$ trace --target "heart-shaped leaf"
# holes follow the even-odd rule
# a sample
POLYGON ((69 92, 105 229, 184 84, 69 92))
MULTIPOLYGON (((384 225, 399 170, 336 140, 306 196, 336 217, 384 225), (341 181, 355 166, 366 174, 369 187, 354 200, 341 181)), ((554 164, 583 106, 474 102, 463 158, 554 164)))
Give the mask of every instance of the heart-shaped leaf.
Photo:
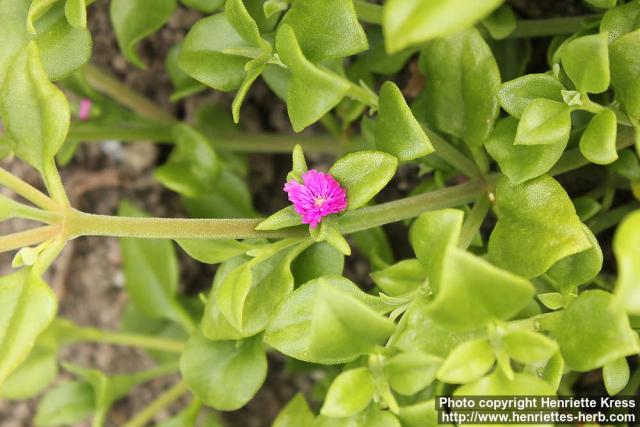
POLYGON ((238 341, 210 341, 197 334, 190 338, 180 360, 180 370, 184 380, 195 395, 205 404, 219 410, 235 410, 245 405, 255 394, 262 385, 266 377, 267 369, 267 360, 263 348, 261 335, 238 341))
POLYGON ((590 249, 592 245, 585 233, 582 224, 576 214, 575 209, 563 187, 551 177, 544 175, 522 184, 514 185, 504 178, 498 180, 496 191, 496 210, 498 221, 489 239, 489 257, 495 264, 528 278, 537 276, 545 272, 555 263, 566 257, 590 249))

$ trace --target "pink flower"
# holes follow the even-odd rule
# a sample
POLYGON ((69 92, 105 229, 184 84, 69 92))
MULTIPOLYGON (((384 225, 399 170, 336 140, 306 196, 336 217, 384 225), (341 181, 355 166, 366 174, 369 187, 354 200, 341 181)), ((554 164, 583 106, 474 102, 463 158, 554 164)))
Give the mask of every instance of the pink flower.
POLYGON ((308 224, 315 229, 325 216, 341 212, 345 210, 347 206, 346 193, 337 180, 328 173, 319 172, 315 170, 309 170, 302 175, 303 183, 293 180, 288 181, 284 187, 284 191, 288 193, 288 198, 293 204, 296 211, 301 217, 303 223, 308 224))

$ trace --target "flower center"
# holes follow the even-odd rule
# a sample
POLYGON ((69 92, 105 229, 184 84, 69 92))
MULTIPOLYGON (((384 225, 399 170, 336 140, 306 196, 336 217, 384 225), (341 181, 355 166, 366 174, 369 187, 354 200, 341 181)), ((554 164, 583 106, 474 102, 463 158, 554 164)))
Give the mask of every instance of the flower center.
POLYGON ((326 200, 326 198, 322 197, 316 197, 314 202, 316 207, 319 207, 323 205, 326 200))

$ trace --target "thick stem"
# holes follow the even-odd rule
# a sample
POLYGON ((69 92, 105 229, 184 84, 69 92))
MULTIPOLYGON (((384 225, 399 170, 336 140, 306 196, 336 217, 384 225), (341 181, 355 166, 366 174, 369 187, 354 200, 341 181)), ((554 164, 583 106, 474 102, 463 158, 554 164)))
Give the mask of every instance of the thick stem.
POLYGON ((144 117, 164 123, 173 123, 177 121, 173 116, 160 108, 155 104, 112 77, 90 64, 87 64, 84 69, 85 76, 90 85, 103 94, 107 95, 128 108, 144 117))
POLYGON ((184 394, 188 392, 188 386, 183 382, 179 382, 168 390, 163 393, 157 398, 138 413, 128 422, 122 427, 143 427, 161 410, 172 403, 184 394))
MULTIPOLYGON (((177 239, 231 239, 305 237, 308 233, 307 227, 301 226, 272 231, 256 231, 255 227, 264 219, 206 219, 120 217, 89 214, 72 210, 68 230, 72 237, 91 235, 122 237, 177 239)), ((342 232, 350 233, 414 217, 426 211, 459 206, 474 200, 486 189, 488 184, 482 180, 475 180, 464 184, 390 202, 363 208, 345 213, 339 220, 339 226, 342 232)))

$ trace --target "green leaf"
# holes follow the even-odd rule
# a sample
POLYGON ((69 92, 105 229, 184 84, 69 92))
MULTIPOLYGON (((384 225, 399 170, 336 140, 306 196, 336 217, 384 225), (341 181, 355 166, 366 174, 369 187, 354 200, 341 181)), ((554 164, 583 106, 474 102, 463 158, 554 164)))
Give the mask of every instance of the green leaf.
POLYGON ((15 151, 17 155, 39 170, 43 170, 45 163, 49 162, 61 147, 67 135, 70 117, 68 103, 63 93, 50 82, 40 62, 38 49, 32 41, 20 54, 16 56, 6 76, 0 95, 0 113, 9 136, 15 141, 16 146, 15 151))
POLYGON ((85 28, 87 24, 86 5, 85 0, 66 0, 65 7, 65 14, 68 22, 72 26, 76 28, 85 28))
POLYGON ((246 404, 255 394, 262 385, 266 377, 267 369, 267 360, 262 344, 262 336, 260 335, 239 341, 209 341, 197 333, 190 338, 180 360, 180 370, 184 380, 192 391, 203 403, 216 409, 225 411, 238 409, 246 404))
POLYGON ((310 234, 313 240, 317 242, 325 241, 341 253, 347 256, 351 255, 351 249, 348 243, 340 231, 335 221, 331 218, 325 218, 316 229, 310 227, 310 234))
POLYGON ((42 348, 36 345, 31 353, 26 359, 6 380, 0 390, 0 396, 6 399, 13 400, 20 400, 32 398, 44 390, 56 377, 58 373, 58 365, 56 353, 46 348, 42 348))
POLYGON ((298 132, 317 121, 340 102, 348 91, 350 84, 347 80, 320 66, 315 65, 304 56, 293 29, 287 25, 281 25, 276 35, 276 45, 277 51, 284 64, 288 66, 291 73, 291 78, 288 84, 287 99, 287 109, 294 131, 298 132))
POLYGON ((589 228, 583 225, 584 233, 591 243, 591 247, 584 251, 574 254, 562 259, 552 266, 546 273, 546 277, 561 291, 566 293, 573 291, 575 287, 589 282, 600 273, 603 263, 603 255, 598 241, 589 228))
POLYGON ((560 144, 568 142, 571 127, 570 108, 566 104, 559 102, 543 98, 539 98, 529 103, 522 114, 517 130, 514 144, 519 145, 560 144))
POLYGON ((389 154, 380 151, 364 150, 347 154, 336 161, 329 171, 330 174, 339 181, 342 187, 347 192, 347 209, 352 210, 363 206, 385 187, 394 175, 396 171, 398 162, 397 158, 389 154))
POLYGON ((182 42, 180 42, 171 47, 165 61, 165 68, 168 74, 174 89, 170 99, 173 103, 183 98, 201 91, 205 89, 205 86, 196 80, 192 78, 178 66, 178 60, 182 47, 182 42))
POLYGON ((217 290, 231 272, 248 261, 248 257, 244 256, 237 256, 221 264, 217 270, 213 281, 212 288, 208 296, 201 324, 201 332, 207 339, 214 340, 238 340, 245 336, 230 324, 220 310, 217 303, 217 290))
POLYGON ((364 410, 369 404, 373 397, 375 389, 374 379, 368 368, 358 368, 345 371, 338 375, 333 381, 328 391, 323 405, 320 411, 322 415, 332 417, 348 417, 356 414, 364 410))
POLYGON ((485 145, 488 152, 497 162, 502 173, 506 175, 513 184, 519 184, 542 175, 550 170, 560 158, 566 147, 568 141, 561 141, 554 144, 530 145, 514 145, 518 125, 518 121, 512 117, 506 117, 498 122, 492 134, 487 141, 485 145))
POLYGON ((387 235, 382 227, 374 227, 351 234, 351 240, 361 253, 369 260, 372 270, 382 269, 388 267, 394 260, 393 252, 387 235))
POLYGON ((280 412, 271 427, 288 427, 309 426, 313 425, 315 418, 306 401, 303 394, 299 393, 298 392, 280 412))
POLYGON ((552 340, 541 334, 532 331, 522 330, 516 330, 505 335, 502 340, 505 350, 509 356, 515 360, 525 364, 532 364, 545 362, 551 358, 558 350, 558 345, 552 340))
POLYGON ((287 176, 287 180, 295 179, 301 182, 303 180, 302 176, 307 172, 308 168, 305 158, 303 150, 300 144, 295 144, 292 154, 292 168, 291 172, 287 176))
POLYGON ((223 6, 225 2, 224 0, 180 0, 184 5, 189 7, 200 11, 206 13, 211 13, 217 10, 223 6))
POLYGON ((580 141, 580 150, 583 156, 593 163, 600 164, 608 164, 614 162, 618 157, 616 146, 617 128, 617 121, 615 113, 610 110, 603 110, 592 119, 582 135, 580 141))
POLYGON ((563 46, 561 53, 561 60, 564 70, 575 85, 577 90, 581 92, 600 93, 608 89, 610 82, 608 45, 608 36, 606 32, 597 34, 584 36, 573 39, 563 46))
POLYGON ((392 389, 400 394, 409 396, 419 392, 431 384, 436 377, 438 369, 442 363, 442 359, 436 356, 426 353, 418 351, 401 353, 387 360, 384 366, 384 372, 392 389))
POLYGON ((380 91, 379 106, 379 112, 375 128, 376 148, 396 156, 401 161, 413 160, 432 153, 434 149, 429 139, 409 108, 399 88, 393 83, 388 81, 384 83, 380 91))
POLYGON ((629 381, 630 375, 630 370, 626 358, 622 357, 606 363, 603 367, 603 377, 606 389, 610 396, 616 395, 624 389, 629 381))
POLYGON ((296 226, 302 224, 300 215, 296 211, 292 204, 271 215, 255 227, 256 230, 263 231, 277 230, 283 228, 296 226))
MULTIPOLYGON (((173 320, 184 326, 188 331, 191 327, 191 320, 177 300, 178 274, 178 265, 175 250, 170 240, 127 238, 120 238, 120 244, 123 260, 123 270, 127 292, 137 309, 147 316, 173 320)), ((118 213, 122 216, 145 216, 147 215, 127 202, 122 202, 118 213)))
POLYGON ((407 294, 418 289, 425 284, 427 277, 426 271, 421 262, 416 259, 403 260, 384 269, 370 273, 371 276, 376 285, 387 295, 392 296, 399 296, 407 294))
POLYGON ((640 180, 640 163, 637 156, 632 149, 620 150, 618 159, 610 165, 610 170, 632 181, 640 180))
POLYGON ((352 0, 326 0, 322 1, 310 0, 295 0, 279 25, 287 25, 291 27, 305 56, 312 62, 318 62, 328 59, 351 56, 368 49, 367 37, 356 15, 352 0))
POLYGON ((636 212, 628 216, 620 225, 616 231, 613 244, 613 248, 617 262, 618 279, 616 285, 615 294, 623 302, 626 309, 630 313, 636 315, 640 315, 640 212, 636 212))
POLYGON ((608 34, 609 44, 614 42, 624 35, 636 29, 637 20, 640 15, 640 5, 636 2, 629 2, 607 10, 602 19, 600 25, 600 32, 602 33, 606 32, 608 34))
POLYGON ((601 210, 602 206, 598 201, 591 197, 587 196, 583 196, 572 199, 572 201, 575 207, 580 220, 584 222, 590 219, 601 210))
POLYGON ((192 26, 183 43, 178 59, 178 65, 189 75, 198 81, 217 90, 226 91, 231 91, 239 88, 246 76, 245 66, 250 59, 233 53, 253 48, 231 25, 224 14, 220 13, 200 20, 192 26))
POLYGON ((473 383, 464 385, 460 387, 454 392, 454 396, 518 396, 527 395, 529 396, 554 395, 554 391, 549 384, 541 379, 534 376, 522 373, 515 373, 514 378, 510 380, 504 375, 500 369, 496 369, 489 375, 473 383))
POLYGON ((256 217, 251 200, 251 194, 246 182, 240 177, 226 168, 224 168, 220 171, 220 175, 214 192, 194 198, 182 197, 191 217, 222 218, 256 217))
MULTIPOLYGON (((61 3, 45 14, 36 24, 37 36, 35 40, 38 46, 43 67, 51 80, 59 80, 66 77, 90 60, 92 49, 92 42, 91 35, 87 28, 78 28, 72 27, 64 16, 64 11, 61 3)), ((74 2, 83 0, 70 0, 74 2)))
POLYGON ((215 283, 210 296, 210 301, 215 304, 226 320, 242 336, 251 336, 265 329, 280 304, 293 289, 294 281, 290 268, 292 260, 309 245, 309 241, 301 243, 291 239, 281 241, 265 248, 254 251, 254 258, 248 262, 240 264, 215 283))
POLYGON ((565 307, 565 300, 564 296, 560 293, 556 292, 550 292, 548 293, 543 293, 537 294, 537 297, 543 305, 551 310, 556 310, 565 307))
POLYGON ((436 296, 426 310, 436 319, 452 328, 471 329, 484 325, 493 320, 506 320, 515 315, 529 303, 535 292, 530 282, 509 272, 500 269, 480 258, 457 248, 458 237, 462 226, 464 213, 460 210, 446 209, 438 211, 424 213, 415 221, 410 232, 411 242, 418 258, 424 264, 430 286, 436 296))
POLYGON ((636 78, 640 65, 640 29, 639 29, 624 36, 612 43, 609 47, 611 66, 611 79, 617 98, 624 104, 627 114, 633 118, 640 119, 640 80, 636 78))
POLYGON ((417 427, 430 426, 438 424, 438 413, 435 407, 435 399, 401 407, 398 415, 403 427, 417 427))
POLYGON ((55 295, 46 283, 29 269, 26 268, 0 278, 0 305, 3 309, 0 313, 0 387, 11 373, 15 371, 29 355, 36 339, 48 326, 54 319, 57 308, 57 301, 55 295))
POLYGON ((522 115, 529 104, 536 99, 541 98, 557 101, 563 101, 561 92, 564 88, 562 84, 555 78, 547 74, 529 74, 504 83, 503 83, 498 94, 500 103, 503 109, 512 116, 519 119, 522 115))
POLYGON ((482 22, 483 26, 486 28, 493 39, 499 40, 507 38, 516 28, 517 24, 516 16, 510 5, 502 5, 484 20, 482 22))
POLYGON ((396 53, 390 54, 385 51, 384 40, 381 28, 376 26, 371 26, 367 28, 367 37, 370 45, 368 50, 361 55, 361 59, 368 70, 374 73, 386 75, 390 75, 398 73, 405 65, 408 60, 415 52, 410 49, 396 53))
POLYGON ((608 9, 616 6, 617 0, 585 0, 587 3, 595 7, 604 9, 608 9))
POLYGON ((267 50, 267 54, 270 54, 271 50, 270 46, 261 36, 258 26, 253 18, 247 10, 242 0, 227 0, 225 4, 225 15, 231 25, 243 39, 254 46, 267 50))
POLYGON ((264 2, 263 9, 264 13, 267 18, 270 18, 275 15, 275 16, 289 7, 288 0, 267 0, 264 2))
MULTIPOLYGON (((195 427, 202 405, 200 401, 195 398, 189 405, 173 417, 158 424, 154 427, 195 427)), ((206 424, 207 427, 224 427, 218 419, 218 423, 212 425, 206 424)))
POLYGON ((412 45, 415 45, 434 38, 448 35, 471 26, 488 15, 501 4, 502 0, 480 0, 470 3, 465 0, 447 0, 436 2, 428 0, 391 0, 384 3, 383 14, 383 27, 387 51, 393 53, 412 45))
POLYGON ((110 17, 119 47, 126 59, 135 65, 140 68, 145 68, 145 64, 140 57, 137 51, 137 47, 140 41, 152 34, 162 27, 171 17, 176 7, 176 0, 113 0, 110 5, 110 17))
MULTIPOLYGON (((425 90, 425 101, 428 105, 427 114, 428 121, 441 131, 465 139, 469 144, 478 145, 490 135, 499 112, 498 95, 501 83, 499 69, 491 50, 477 29, 471 29, 445 38, 434 40, 423 49, 420 56, 420 68, 425 75, 429 76, 425 90)), ((460 5, 461 9, 473 9, 473 7, 460 5)), ((435 6, 425 6, 426 10, 435 6)), ((450 0, 443 3, 451 3, 450 0)), ((459 16, 458 12, 453 16, 459 16)))
POLYGON ((498 180, 496 191, 496 211, 498 221, 490 237, 488 249, 491 261, 501 267, 528 278, 537 276, 545 272, 555 263, 566 257, 589 249, 592 245, 585 233, 582 224, 576 214, 575 209, 563 187, 551 177, 545 175, 515 186, 504 178, 498 180))
MULTIPOLYGON (((129 391, 133 387, 141 382, 139 377, 135 374, 108 376, 99 370, 80 367, 66 363, 67 364, 63 364, 66 370, 77 376, 90 385, 93 390, 93 406, 95 410, 92 426, 100 426, 104 425, 107 413, 115 401, 125 396, 129 391)), ((83 410, 86 404, 82 400, 83 410)), ((74 404, 78 404, 76 400, 74 398, 74 404)))
POLYGON ((155 178, 168 188, 188 197, 197 197, 215 190, 221 167, 220 162, 216 153, 209 142, 203 135, 187 125, 179 124, 174 127, 172 132, 176 145, 166 162, 155 170, 154 174, 155 178))
POLYGON ((328 276, 311 281, 297 289, 286 299, 268 328, 265 339, 268 344, 290 357, 314 363, 335 364, 347 362, 369 352, 378 344, 390 336, 395 326, 392 321, 380 315, 367 305, 364 293, 348 280, 340 277, 328 276))
POLYGON ((328 243, 324 242, 318 242, 309 247, 298 256, 291 265, 291 269, 295 279, 295 284, 302 284, 314 279, 327 275, 336 276, 342 275, 344 267, 344 255, 328 243))
POLYGON ((565 364, 560 352, 557 352, 544 366, 542 370, 542 379, 550 384, 553 390, 557 391, 560 385, 564 372, 565 364))
POLYGON ((218 264, 226 261, 238 255, 243 254, 252 249, 260 247, 261 243, 255 242, 232 240, 216 240, 194 239, 181 239, 175 241, 191 257, 202 263, 211 264, 218 264))
POLYGON ((625 312, 621 310, 611 294, 600 290, 590 290, 582 293, 562 312, 562 316, 552 327, 552 334, 558 342, 563 358, 570 369, 580 372, 585 372, 601 367, 607 363, 622 357, 640 352, 637 340, 637 336, 630 327, 628 318, 625 312))
POLYGON ((495 358, 493 350, 489 343, 486 339, 477 339, 462 343, 453 349, 449 354, 440 367, 437 373, 438 380, 449 383, 456 384, 464 384, 472 382, 481 377, 489 371, 494 364, 495 358))
POLYGON ((418 350, 443 358, 447 356, 451 350, 461 343, 486 335, 486 328, 482 327, 470 330, 459 330, 450 328, 447 324, 439 321, 428 311, 430 301, 423 297, 417 297, 411 303, 406 312, 401 319, 395 334, 390 338, 389 344, 406 352, 418 350))
POLYGON ((91 385, 85 382, 73 381, 69 382, 64 382, 48 391, 38 404, 34 420, 35 427, 54 427, 62 425, 73 425, 87 418, 95 409, 95 396, 91 385))

